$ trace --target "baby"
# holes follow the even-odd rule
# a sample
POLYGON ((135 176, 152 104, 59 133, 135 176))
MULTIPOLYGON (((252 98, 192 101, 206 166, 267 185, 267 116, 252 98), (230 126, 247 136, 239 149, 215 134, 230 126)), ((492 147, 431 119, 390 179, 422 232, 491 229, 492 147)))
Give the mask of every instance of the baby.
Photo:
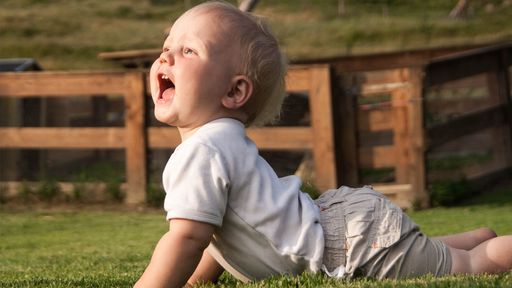
POLYGON ((256 146, 245 134, 245 127, 272 122, 279 113, 284 94, 285 65, 276 40, 262 21, 223 2, 208 2, 190 9, 176 21, 164 43, 162 52, 151 68, 150 83, 156 118, 160 121, 178 128, 182 141, 170 158, 163 173, 163 184, 166 192, 165 207, 170 226, 158 243, 148 266, 135 287, 180 287, 204 281, 215 281, 225 269, 241 281, 253 281, 280 274, 296 275, 305 271, 322 272, 333 277, 348 278, 363 276, 378 278, 404 278, 430 273, 436 275, 509 271, 512 265, 512 236, 497 237, 493 231, 485 228, 435 239, 424 236, 413 222, 397 207, 369 186, 356 189, 345 187, 324 192, 316 201, 300 191, 301 181, 295 176, 279 178, 266 161, 259 156, 256 146))

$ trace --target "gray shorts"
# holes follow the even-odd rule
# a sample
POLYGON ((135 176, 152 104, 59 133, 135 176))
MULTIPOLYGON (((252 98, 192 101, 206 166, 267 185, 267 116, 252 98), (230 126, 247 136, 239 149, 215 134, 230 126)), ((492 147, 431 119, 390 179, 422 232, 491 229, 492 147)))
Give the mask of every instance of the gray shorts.
POLYGON ((316 201, 321 211, 321 224, 324 230, 325 246, 323 262, 326 269, 331 272, 341 267, 345 273, 338 275, 344 278, 365 277, 370 277, 379 279, 390 278, 396 279, 430 274, 438 276, 451 273, 451 256, 448 247, 441 241, 427 237, 420 232, 417 225, 395 205, 382 195, 367 186, 360 188, 351 188, 343 186, 338 189, 325 191, 316 201))

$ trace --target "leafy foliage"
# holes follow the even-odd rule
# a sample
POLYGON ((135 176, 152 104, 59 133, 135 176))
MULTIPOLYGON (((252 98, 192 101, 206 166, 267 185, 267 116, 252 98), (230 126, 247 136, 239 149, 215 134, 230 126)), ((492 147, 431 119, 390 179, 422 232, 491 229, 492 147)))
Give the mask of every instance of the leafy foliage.
POLYGON ((57 181, 53 179, 43 179, 40 183, 38 188, 36 192, 40 199, 47 202, 51 202, 59 193, 60 190, 57 181))
POLYGON ((466 179, 463 179, 457 180, 442 180, 431 183, 429 188, 431 200, 433 206, 443 206, 452 205, 459 201, 467 198, 473 194, 474 192, 466 179))

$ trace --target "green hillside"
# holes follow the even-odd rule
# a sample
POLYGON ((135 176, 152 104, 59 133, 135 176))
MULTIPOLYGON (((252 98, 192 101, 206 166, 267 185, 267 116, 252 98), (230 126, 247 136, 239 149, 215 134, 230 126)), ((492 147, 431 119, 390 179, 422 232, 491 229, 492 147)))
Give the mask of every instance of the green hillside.
MULTIPOLYGON (((345 0, 347 15, 339 16, 337 0, 282 0, 278 1, 260 0, 255 12, 266 17, 271 24, 289 58, 296 60, 354 54, 382 52, 411 49, 504 41, 512 39, 512 0, 489 1, 479 0, 471 1, 466 18, 455 20, 447 16, 458 0, 345 0)), ((87 69, 112 68, 114 64, 104 62, 97 57, 98 52, 140 49, 160 48, 166 29, 177 16, 186 10, 187 3, 195 4, 203 1, 193 0, 81 0, 1 0, 0 5, 0 58, 35 58, 47 70, 87 69)))

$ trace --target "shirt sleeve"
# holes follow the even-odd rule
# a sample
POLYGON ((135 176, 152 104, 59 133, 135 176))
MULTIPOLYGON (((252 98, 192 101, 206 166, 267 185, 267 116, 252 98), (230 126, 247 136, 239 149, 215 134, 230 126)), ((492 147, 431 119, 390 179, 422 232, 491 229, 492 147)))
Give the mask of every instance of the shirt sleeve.
POLYGON ((216 226, 221 226, 223 217, 226 209, 228 197, 229 183, 226 168, 219 152, 214 148, 204 144, 198 143, 184 143, 189 144, 176 150, 167 164, 163 174, 163 183, 166 194, 164 205, 167 215, 167 220, 177 218, 193 220, 212 224, 216 226))

